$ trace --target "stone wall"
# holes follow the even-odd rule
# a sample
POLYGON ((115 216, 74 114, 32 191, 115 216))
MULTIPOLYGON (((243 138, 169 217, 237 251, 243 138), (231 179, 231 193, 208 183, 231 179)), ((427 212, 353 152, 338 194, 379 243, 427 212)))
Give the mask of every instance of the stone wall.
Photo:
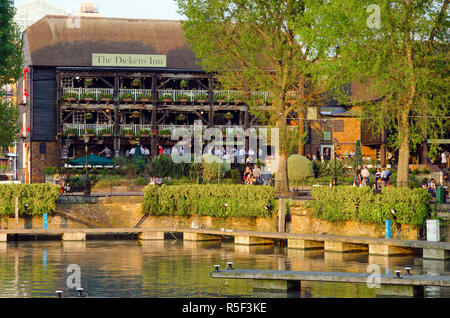
MULTIPOLYGON (((109 228, 128 228, 135 227, 143 217, 142 211, 142 197, 135 196, 92 197, 88 198, 74 196, 60 197, 57 204, 57 214, 48 217, 48 228, 84 228, 88 227, 109 228)), ((141 227, 175 227, 182 228, 199 227, 219 229, 225 229, 259 231, 266 231, 271 232, 276 231, 276 214, 271 218, 218 218, 206 216, 180 217, 182 216, 149 216, 142 222, 141 227)), ((7 218, 0 224, 1 228, 7 228, 11 229, 18 228, 42 228, 42 217, 36 217, 26 219, 20 218, 18 226, 15 226, 15 218, 7 218)))
MULTIPOLYGON (((57 204, 57 214, 48 217, 48 228, 84 228, 88 227, 109 228, 128 228, 135 227, 142 218, 142 197, 136 196, 94 197, 87 198, 75 196, 61 197, 57 204)), ((372 225, 364 224, 353 221, 334 223, 313 218, 307 200, 293 200, 290 209, 291 220, 287 223, 287 231, 291 233, 320 234, 371 237, 384 237, 384 227, 380 225, 372 225)), ((236 217, 220 218, 205 216, 186 217, 178 216, 149 216, 143 220, 141 227, 163 227, 186 228, 197 227, 202 228, 242 230, 266 232, 277 232, 277 217, 275 213, 272 218, 240 218, 236 217)), ((43 228, 42 217, 36 217, 19 218, 19 223, 16 227, 14 218, 4 218, 0 220, 0 228, 7 228, 11 229, 18 228, 43 228)), ((416 240, 418 231, 411 226, 403 225, 399 234, 394 228, 392 234, 393 238, 398 238, 416 240)), ((450 226, 442 226, 441 231, 441 241, 450 241, 450 226)))
MULTIPOLYGON (((338 235, 347 236, 376 237, 385 237, 384 226, 378 225, 360 223, 355 221, 337 222, 329 222, 325 220, 320 220, 311 216, 311 209, 307 201, 294 200, 290 206, 291 220, 288 228, 291 233, 318 234, 338 235)), ((411 226, 403 224, 399 232, 397 229, 392 229, 392 237, 396 238, 416 240, 418 236, 418 230, 411 226)))

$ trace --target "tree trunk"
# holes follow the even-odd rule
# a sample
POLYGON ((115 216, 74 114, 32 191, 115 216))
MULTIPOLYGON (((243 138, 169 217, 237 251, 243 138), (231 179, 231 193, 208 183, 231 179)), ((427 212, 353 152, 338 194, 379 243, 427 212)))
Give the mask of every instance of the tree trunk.
POLYGON ((278 152, 274 155, 276 156, 275 160, 279 163, 277 169, 275 176, 275 189, 278 194, 286 193, 289 192, 288 173, 287 167, 288 151, 288 141, 286 120, 284 117, 279 119, 277 123, 277 128, 279 129, 278 152))
POLYGON ((289 193, 288 179, 287 164, 287 155, 283 153, 280 152, 277 159, 275 160, 278 160, 278 169, 275 175, 275 189, 277 194, 289 193))
POLYGON ((383 126, 383 128, 381 132, 381 138, 380 157, 380 163, 381 167, 385 167, 386 165, 387 150, 386 139, 386 130, 383 126))
POLYGON ((399 123, 398 127, 399 131, 399 156, 397 170, 397 187, 408 187, 409 162, 410 156, 409 135, 409 131, 408 112, 404 112, 399 119, 399 123))

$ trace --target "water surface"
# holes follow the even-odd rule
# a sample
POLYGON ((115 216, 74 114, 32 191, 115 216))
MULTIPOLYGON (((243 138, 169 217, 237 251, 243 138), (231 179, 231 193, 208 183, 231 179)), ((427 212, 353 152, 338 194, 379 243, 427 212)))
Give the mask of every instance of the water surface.
MULTIPOLYGON (((328 297, 355 297, 372 298, 377 297, 375 290, 361 284, 302 282, 301 292, 293 294, 253 291, 251 280, 216 279, 209 277, 214 265, 219 264, 223 269, 230 260, 236 268, 282 270, 359 272, 366 273, 368 264, 380 264, 381 273, 392 273, 396 270, 412 266, 412 273, 450 275, 450 261, 425 260, 412 256, 390 257, 370 256, 366 253, 339 253, 316 250, 303 251, 274 246, 240 246, 225 242, 191 242, 173 239, 174 240, 140 242, 136 240, 97 240, 82 242, 40 241, 11 241, 0 245, 0 297, 55 297, 55 290, 62 290, 64 297, 77 297, 77 292, 73 289, 68 288, 66 282, 72 272, 67 273, 67 267, 72 264, 77 264, 81 270, 81 285, 89 297, 154 298, 168 298, 265 297, 272 298, 295 297, 315 298, 328 297)), ((450 297, 450 288, 426 287, 426 297, 450 297)))

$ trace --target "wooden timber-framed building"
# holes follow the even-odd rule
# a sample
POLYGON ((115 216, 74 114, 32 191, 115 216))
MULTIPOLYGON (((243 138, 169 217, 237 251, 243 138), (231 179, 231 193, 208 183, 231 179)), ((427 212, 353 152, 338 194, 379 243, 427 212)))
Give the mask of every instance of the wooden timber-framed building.
MULTIPOLYGON (((223 128, 237 126, 244 128, 257 127, 258 121, 251 116, 248 105, 242 102, 240 92, 220 90, 212 75, 202 70, 194 54, 186 43, 180 21, 127 19, 95 17, 80 17, 78 21, 66 16, 47 15, 24 31, 24 78, 19 81, 20 101, 20 119, 23 126, 19 151, 19 174, 23 182, 44 182, 44 167, 52 166, 61 167, 65 160, 84 156, 84 142, 82 136, 86 133, 90 134, 89 153, 99 153, 106 145, 114 152, 123 155, 126 150, 139 143, 150 149, 152 154, 157 154, 159 145, 170 147, 174 143, 167 136, 175 127, 192 128, 195 121, 200 120, 205 127, 223 128)), ((310 140, 309 152, 313 153, 323 148, 322 132, 317 132, 319 137, 315 144, 310 140)), ((264 92, 253 92, 263 106, 270 104, 271 98, 264 92)), ((363 135, 360 130, 348 143, 350 148, 363 135)), ((378 141, 367 146, 366 151, 372 151, 381 145, 378 141)))

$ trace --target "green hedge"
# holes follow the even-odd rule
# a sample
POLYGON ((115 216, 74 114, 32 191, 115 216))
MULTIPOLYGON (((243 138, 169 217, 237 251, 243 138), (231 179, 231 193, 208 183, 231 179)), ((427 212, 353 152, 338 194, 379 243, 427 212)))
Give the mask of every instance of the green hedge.
POLYGON ((197 215, 202 216, 225 217, 231 216, 242 217, 270 217, 276 209, 275 191, 272 187, 266 186, 252 186, 228 184, 204 184, 202 185, 189 185, 161 186, 149 185, 143 189, 143 213, 154 215, 166 215, 189 216, 197 215))
POLYGON ((352 220, 364 223, 373 224, 384 224, 385 220, 392 220, 393 223, 415 225, 423 225, 431 210, 430 203, 431 195, 424 189, 396 188, 383 188, 381 194, 374 194, 370 187, 337 186, 331 189, 324 187, 317 187, 312 189, 312 195, 314 199, 311 203, 313 216, 317 218, 335 222, 352 220))
POLYGON ((0 216, 13 216, 15 209, 15 197, 19 197, 19 211, 20 215, 42 215, 47 212, 48 213, 54 212, 56 209, 56 201, 60 195, 60 191, 59 187, 46 184, 5 184, 0 186, 0 216))

